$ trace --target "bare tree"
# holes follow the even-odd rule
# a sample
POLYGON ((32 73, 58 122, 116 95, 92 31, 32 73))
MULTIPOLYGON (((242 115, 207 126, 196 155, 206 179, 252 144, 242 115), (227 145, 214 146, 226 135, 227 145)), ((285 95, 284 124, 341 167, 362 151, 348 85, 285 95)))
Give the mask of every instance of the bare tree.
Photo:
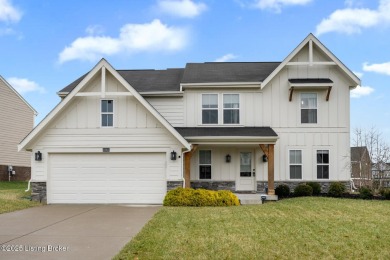
POLYGON ((371 159, 374 164, 379 164, 386 163, 390 162, 390 147, 387 142, 383 139, 382 134, 376 127, 371 127, 370 129, 354 128, 354 136, 352 142, 353 146, 360 147, 364 146, 368 149, 371 159))

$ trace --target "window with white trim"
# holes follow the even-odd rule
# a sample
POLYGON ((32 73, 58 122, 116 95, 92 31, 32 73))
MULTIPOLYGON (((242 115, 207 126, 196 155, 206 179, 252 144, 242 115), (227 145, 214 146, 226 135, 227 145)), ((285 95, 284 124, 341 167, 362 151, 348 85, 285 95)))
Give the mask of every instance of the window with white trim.
POLYGON ((304 124, 316 124, 317 122, 317 94, 315 93, 302 93, 301 96, 301 123, 304 124))
POLYGON ((211 179, 211 150, 200 150, 199 153, 199 179, 211 179))
POLYGON ((302 150, 290 150, 289 153, 289 163, 290 179, 302 179, 302 150))
POLYGON ((317 150, 317 179, 329 179, 329 150, 317 150))
POLYGON ((218 124, 218 94, 202 94, 202 124, 218 124))
POLYGON ((113 127, 113 114, 114 116, 113 109, 113 100, 101 100, 101 126, 104 127, 113 127))
POLYGON ((239 94, 223 94, 223 124, 239 124, 240 120, 239 115, 240 104, 239 99, 239 94))

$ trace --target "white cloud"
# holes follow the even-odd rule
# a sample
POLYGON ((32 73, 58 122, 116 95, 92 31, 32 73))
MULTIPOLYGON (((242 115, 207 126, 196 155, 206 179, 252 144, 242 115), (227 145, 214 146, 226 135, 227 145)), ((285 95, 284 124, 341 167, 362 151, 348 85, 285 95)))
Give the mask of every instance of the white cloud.
POLYGON ((253 6, 262 10, 269 10, 273 11, 277 13, 280 13, 282 8, 286 6, 302 5, 306 5, 310 3, 313 0, 257 0, 253 6))
POLYGON ((357 77, 362 78, 364 74, 362 72, 358 72, 354 71, 353 72, 357 77))
POLYGON ((7 82, 21 94, 23 94, 29 92, 36 92, 45 93, 45 89, 35 82, 24 78, 23 78, 12 77, 7 79, 7 82))
POLYGON ((199 15, 207 9, 207 8, 206 4, 202 3, 196 3, 190 0, 159 0, 157 6, 160 11, 174 16, 186 18, 191 18, 195 17, 199 15))
POLYGON ((91 25, 86 28, 86 30, 85 30, 88 35, 99 35, 104 33, 104 28, 100 25, 91 25))
POLYGON ((363 65, 363 70, 366 71, 370 72, 374 72, 382 74, 390 75, 390 62, 386 62, 386 63, 375 64, 371 64, 365 63, 363 65))
POLYGON ((349 34, 360 33, 362 29, 363 29, 390 24, 390 0, 381 0, 379 5, 377 9, 357 8, 348 7, 348 8, 336 10, 327 18, 322 20, 316 27, 316 35, 318 36, 325 33, 334 32, 344 33, 349 34))
POLYGON ((233 54, 229 53, 230 54, 227 54, 223 56, 216 59, 215 62, 224 62, 232 60, 237 58, 239 57, 233 54))
POLYGON ((116 38, 105 36, 91 36, 81 37, 76 39, 59 54, 59 62, 62 63, 73 60, 80 60, 95 61, 105 55, 113 55, 122 52, 127 52, 131 53, 145 51, 176 51, 185 47, 188 35, 186 30, 182 28, 170 27, 160 22, 157 18, 150 23, 142 24, 125 24, 120 30, 120 35, 116 38))
POLYGON ((370 95, 374 90, 374 89, 368 86, 357 86, 356 88, 351 91, 351 97, 354 98, 361 98, 359 97, 370 95))
POLYGON ((22 12, 13 6, 9 0, 0 0, 0 21, 9 22, 17 22, 21 19, 22 15, 22 12))

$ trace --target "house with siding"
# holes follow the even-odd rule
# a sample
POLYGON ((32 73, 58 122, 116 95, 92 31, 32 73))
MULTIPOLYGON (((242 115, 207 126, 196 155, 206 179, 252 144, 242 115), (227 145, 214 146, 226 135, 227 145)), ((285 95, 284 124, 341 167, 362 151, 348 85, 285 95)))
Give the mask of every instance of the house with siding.
POLYGON ((19 150, 32 152, 32 177, 31 182, 34 195, 41 200, 47 197, 47 203, 114 203, 161 204, 167 191, 178 186, 212 189, 226 189, 236 192, 275 194, 275 187, 283 182, 294 188, 297 184, 309 181, 319 182, 325 193, 331 182, 340 181, 349 186, 350 178, 350 90, 359 85, 361 81, 330 51, 314 35, 309 34, 282 62, 221 62, 189 63, 183 68, 160 70, 116 70, 103 58, 93 69, 58 92, 63 99, 50 113, 19 145, 19 150))
POLYGON ((0 159, 0 180, 30 180, 31 153, 24 151, 18 151, 18 145, 23 138, 34 128, 34 118, 37 114, 33 107, 2 77, 0 75, 0 159))
POLYGON ((371 186, 372 184, 372 164, 369 152, 367 148, 368 147, 363 146, 361 147, 351 147, 351 175, 352 181, 353 181, 356 188, 358 188, 364 186, 371 186))

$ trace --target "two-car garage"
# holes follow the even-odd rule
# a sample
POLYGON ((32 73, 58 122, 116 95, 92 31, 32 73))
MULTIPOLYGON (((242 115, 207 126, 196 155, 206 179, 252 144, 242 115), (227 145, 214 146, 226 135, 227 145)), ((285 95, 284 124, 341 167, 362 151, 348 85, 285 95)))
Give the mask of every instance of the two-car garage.
POLYGON ((54 153, 49 155, 49 162, 47 190, 47 203, 111 203, 146 204, 161 204, 166 193, 166 153, 80 153, 58 154, 54 153))

